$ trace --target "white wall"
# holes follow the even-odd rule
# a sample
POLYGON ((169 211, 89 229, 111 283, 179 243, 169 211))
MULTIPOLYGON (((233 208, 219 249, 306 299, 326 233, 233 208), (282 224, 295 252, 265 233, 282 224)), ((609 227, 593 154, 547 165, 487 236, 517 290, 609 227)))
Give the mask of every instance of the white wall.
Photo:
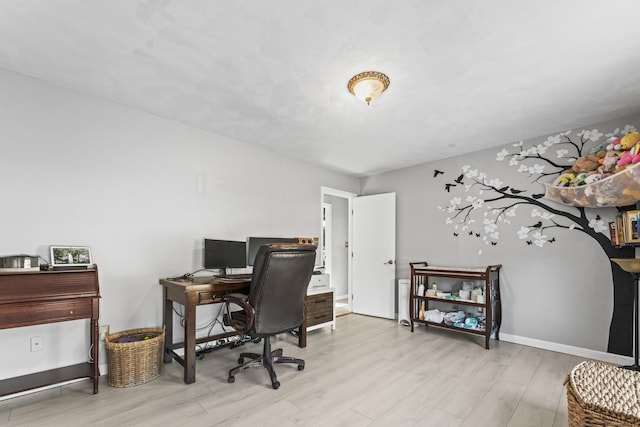
MULTIPOLYGON (((101 293, 101 324, 110 324, 111 332, 140 327, 157 327, 161 325, 161 289, 157 279, 194 271, 202 267, 202 238, 244 239, 249 235, 318 236, 320 232, 320 203, 317 192, 323 186, 356 192, 360 185, 357 179, 316 167, 232 140, 105 101, 48 85, 37 80, 6 71, 0 71, 0 177, 2 181, 0 228, 0 255, 37 254, 48 260, 48 248, 50 244, 90 246, 99 269, 101 293)), ((83 361, 89 353, 88 321, 72 322, 0 331, 4 351, 0 355, 3 378, 83 361), (44 336, 44 351, 33 353, 29 352, 29 337, 44 336)), ((199 319, 199 325, 210 319, 199 319)))
MULTIPOLYGON (((450 215, 438 208, 449 205, 454 196, 467 197, 461 185, 445 190, 445 183, 454 183, 465 164, 488 174, 488 178, 497 178, 517 189, 531 189, 535 192, 544 192, 541 184, 534 183, 531 177, 517 171, 506 162, 496 162, 497 154, 503 146, 475 153, 466 153, 456 157, 371 177, 362 180, 361 194, 371 194, 393 191, 397 193, 397 277, 407 279, 410 275, 409 262, 426 261, 433 265, 470 266, 503 265, 501 280, 503 319, 501 333, 505 337, 527 343, 544 343, 577 348, 606 353, 613 306, 613 289, 610 263, 605 253, 594 239, 574 230, 564 229, 548 229, 549 238, 543 248, 528 244, 516 235, 522 225, 530 226, 540 219, 531 215, 531 206, 522 205, 511 223, 501 226, 497 245, 486 244, 474 234, 483 230, 482 216, 466 230, 456 230, 445 222, 450 215), (445 171, 442 175, 434 176, 434 170, 445 171), (557 236, 552 244, 548 242, 553 235, 557 236)), ((640 117, 631 117, 620 120, 585 126, 574 131, 573 136, 582 129, 598 129, 605 134, 629 124, 640 126, 640 117)), ((594 218, 599 214, 606 224, 615 213, 613 209, 587 209, 588 218, 594 218)), ((523 142, 525 147, 545 141, 546 136, 523 142)), ((503 148, 514 150, 510 142, 503 148)), ((560 209, 573 209, 556 205, 560 209)))

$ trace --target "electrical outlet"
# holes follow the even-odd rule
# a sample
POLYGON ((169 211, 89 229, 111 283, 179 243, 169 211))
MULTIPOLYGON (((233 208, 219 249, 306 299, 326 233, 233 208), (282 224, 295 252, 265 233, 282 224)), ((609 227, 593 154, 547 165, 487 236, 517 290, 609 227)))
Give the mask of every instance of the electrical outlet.
POLYGON ((100 325, 99 328, 99 334, 101 342, 106 340, 106 335, 110 334, 109 333, 109 325, 100 325))
POLYGON ((30 350, 31 352, 35 352, 43 350, 43 337, 41 336, 35 336, 30 338, 30 350))

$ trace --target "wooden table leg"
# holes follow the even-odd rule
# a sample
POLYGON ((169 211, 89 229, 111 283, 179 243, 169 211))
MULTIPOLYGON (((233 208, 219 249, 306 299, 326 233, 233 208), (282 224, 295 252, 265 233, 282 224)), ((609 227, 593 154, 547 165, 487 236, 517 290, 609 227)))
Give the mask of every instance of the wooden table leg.
POLYGON ((185 306, 184 329, 185 344, 184 351, 184 381, 187 385, 195 382, 195 365, 196 361, 195 354, 195 330, 196 312, 195 295, 189 295, 187 303, 185 306))
POLYGON ((301 349, 306 347, 306 318, 301 325, 298 330, 298 345, 301 349))
POLYGON ((163 318, 165 330, 164 355, 163 358, 164 363, 172 363, 173 358, 169 350, 173 343, 173 301, 168 298, 168 293, 166 285, 163 289, 163 318))
POLYGON ((99 369, 99 344, 100 340, 99 335, 99 321, 98 317, 99 313, 99 301, 97 298, 93 300, 93 310, 94 314, 91 320, 91 343, 92 349, 93 373, 93 393, 96 394, 98 393, 99 376, 100 376, 99 369))

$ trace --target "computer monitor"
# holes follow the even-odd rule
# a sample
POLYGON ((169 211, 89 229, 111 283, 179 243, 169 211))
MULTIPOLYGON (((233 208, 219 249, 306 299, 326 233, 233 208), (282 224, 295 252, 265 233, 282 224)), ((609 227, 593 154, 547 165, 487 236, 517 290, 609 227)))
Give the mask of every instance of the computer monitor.
POLYGON ((267 237, 247 237, 247 244, 248 247, 247 252, 247 261, 248 265, 253 266, 257 254, 260 247, 264 245, 282 243, 297 243, 299 242, 298 238, 289 238, 267 237))
POLYGON ((204 238, 204 250, 203 263, 205 269, 220 269, 220 277, 226 277, 226 268, 245 268, 247 265, 247 246, 245 241, 237 241, 208 239, 204 238))

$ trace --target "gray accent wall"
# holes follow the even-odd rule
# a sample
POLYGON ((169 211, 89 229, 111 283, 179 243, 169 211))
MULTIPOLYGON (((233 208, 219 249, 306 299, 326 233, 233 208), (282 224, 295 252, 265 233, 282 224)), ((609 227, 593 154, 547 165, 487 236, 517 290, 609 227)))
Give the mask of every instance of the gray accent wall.
MULTIPOLYGON (((497 178, 513 188, 529 190, 529 194, 544 192, 543 185, 534 182, 531 175, 519 172, 504 161, 497 161, 497 153, 504 149, 513 151, 515 141, 482 152, 464 153, 464 141, 460 141, 460 156, 361 179, 361 193, 365 195, 393 191, 397 193, 397 277, 409 278, 409 262, 426 261, 433 265, 478 267, 490 264, 502 264, 501 282, 503 317, 501 333, 509 339, 529 343, 542 342, 602 352, 606 352, 613 306, 611 268, 607 256, 594 239, 576 230, 564 229, 550 229, 546 231, 543 246, 526 243, 532 239, 521 239, 518 234, 522 226, 531 227, 540 219, 533 207, 526 205, 518 206, 516 215, 510 219, 510 223, 500 225, 498 238, 485 241, 481 215, 466 230, 456 229, 445 221, 452 215, 441 209, 450 204, 453 197, 466 197, 474 193, 473 189, 467 192, 455 180, 462 173, 465 165, 486 173, 489 178, 497 178), (445 187, 447 183, 456 185, 447 192, 445 187), (445 172, 434 177, 436 170, 445 172)), ((640 115, 624 119, 588 125, 573 130, 572 137, 583 129, 596 129, 604 135, 626 125, 640 126, 640 115)), ((614 217, 615 208, 587 209, 587 215, 594 221, 598 215, 605 224, 614 217)), ((548 135, 522 142, 524 147, 545 142, 548 135)), ((541 199, 555 208, 570 210, 575 209, 541 199)))

